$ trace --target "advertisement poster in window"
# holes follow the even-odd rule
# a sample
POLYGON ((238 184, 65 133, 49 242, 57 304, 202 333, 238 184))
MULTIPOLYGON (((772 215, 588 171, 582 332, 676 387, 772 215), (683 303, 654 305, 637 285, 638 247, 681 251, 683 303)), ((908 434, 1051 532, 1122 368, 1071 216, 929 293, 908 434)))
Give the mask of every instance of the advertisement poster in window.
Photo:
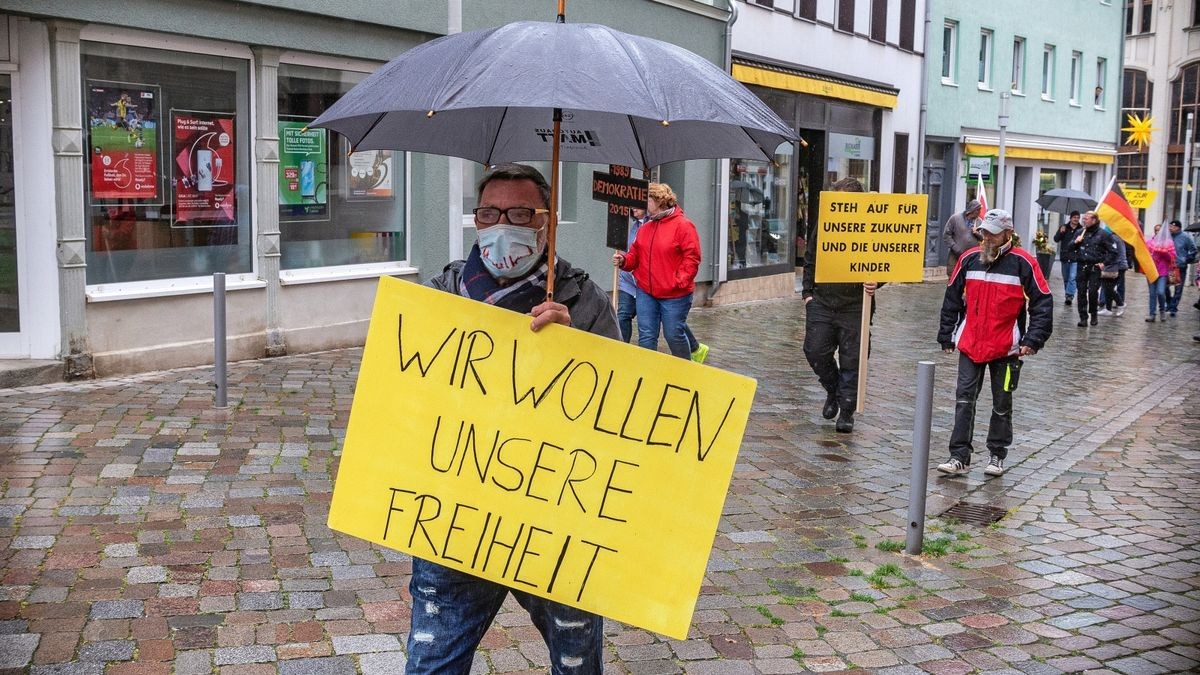
POLYGON ((159 199, 158 139, 160 90, 159 86, 88 80, 86 101, 89 132, 89 172, 92 201, 115 199, 138 199, 143 204, 150 204, 159 199))
POLYGON ((364 150, 350 153, 348 143, 345 143, 347 158, 344 168, 348 201, 363 201, 390 200, 394 198, 393 177, 393 152, 386 150, 364 150))
POLYGON ((296 220, 325 220, 329 217, 328 196, 329 163, 327 133, 324 129, 307 130, 307 124, 312 118, 289 120, 279 120, 278 125, 280 164, 279 175, 280 217, 296 220))
POLYGON ((174 208, 173 227, 202 227, 236 225, 235 160, 235 119, 232 115, 182 110, 171 110, 171 118, 173 162, 174 208))

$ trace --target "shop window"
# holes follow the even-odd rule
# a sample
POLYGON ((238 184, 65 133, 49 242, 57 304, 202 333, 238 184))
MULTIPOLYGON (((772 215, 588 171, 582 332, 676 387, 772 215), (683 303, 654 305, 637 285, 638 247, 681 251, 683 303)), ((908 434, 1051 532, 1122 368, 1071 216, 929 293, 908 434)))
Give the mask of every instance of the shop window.
POLYGON ((282 268, 291 269, 400 261, 407 259, 407 231, 405 219, 406 154, 387 150, 358 150, 352 153, 345 138, 321 129, 306 129, 306 125, 366 76, 362 73, 281 63, 278 76, 279 204, 282 268))
POLYGON ((87 284, 100 284, 210 275, 215 272, 244 273, 252 271, 250 208, 250 131, 247 60, 85 41, 81 46, 87 159, 83 179, 87 229, 87 284))
POLYGON ((18 268, 18 252, 16 230, 15 160, 12 127, 12 89, 11 74, 0 74, 0 333, 20 332, 18 268))
POLYGON ((773 163, 751 159, 735 159, 730 161, 728 253, 729 269, 734 270, 792 263, 793 220, 790 200, 792 176, 791 172, 793 148, 789 142, 777 147, 773 163))

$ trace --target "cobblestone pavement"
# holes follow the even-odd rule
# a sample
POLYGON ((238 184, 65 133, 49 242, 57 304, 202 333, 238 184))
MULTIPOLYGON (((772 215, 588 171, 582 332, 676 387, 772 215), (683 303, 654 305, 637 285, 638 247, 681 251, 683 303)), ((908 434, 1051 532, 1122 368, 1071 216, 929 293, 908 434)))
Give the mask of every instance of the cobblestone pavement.
MULTIPOLYGON (((803 305, 797 299, 696 311, 691 324, 712 349, 710 364, 758 377, 759 391, 688 639, 676 641, 612 622, 606 625, 608 673, 777 673, 860 670, 885 673, 1060 672, 1178 673, 1200 669, 1200 488, 1200 347, 1191 341, 1198 317, 1190 307, 1168 323, 1143 323, 1144 286, 1131 282, 1130 312, 1089 329, 1076 328, 1072 308, 1056 307, 1056 331, 1047 350, 1031 359, 1016 396, 1016 438, 1006 475, 985 481, 978 460, 968 478, 930 476, 926 552, 914 557, 896 551, 904 535, 916 361, 928 358, 938 364, 931 465, 943 461, 953 406, 954 357, 942 355, 933 341, 940 283, 883 288, 876 323, 869 402, 852 435, 837 434, 818 414, 823 395, 802 357, 803 305), (935 515, 960 499, 1005 508, 1007 515, 993 526, 968 525, 935 515)), ((207 369, 193 369, 111 380, 0 391, 0 672, 69 673, 375 674, 400 672, 410 608, 407 557, 330 531, 324 526, 340 442, 347 422, 359 349, 232 365, 230 411, 213 411, 207 369)), ((511 600, 485 637, 475 672, 544 672, 548 655, 526 615, 511 600)), ((989 407, 985 392, 978 435, 989 407)))

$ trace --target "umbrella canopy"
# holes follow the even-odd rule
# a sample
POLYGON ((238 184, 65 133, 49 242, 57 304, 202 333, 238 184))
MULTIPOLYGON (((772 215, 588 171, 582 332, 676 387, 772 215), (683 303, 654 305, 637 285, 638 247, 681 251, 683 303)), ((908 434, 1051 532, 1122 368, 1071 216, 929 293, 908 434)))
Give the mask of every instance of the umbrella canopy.
POLYGON ((442 37, 405 52, 354 87, 309 126, 327 128, 346 136, 354 150, 393 149, 455 156, 486 164, 553 159, 553 109, 561 109, 560 161, 619 164, 643 168, 679 160, 730 157, 772 159, 777 146, 798 136, 750 91, 712 63, 680 47, 654 39, 626 34, 603 25, 523 21, 497 27, 442 37))
POLYGON ((1081 191, 1067 188, 1057 188, 1046 191, 1035 202, 1048 211, 1067 214, 1073 211, 1085 212, 1093 209, 1098 202, 1086 193, 1081 191))
POLYGON ((1184 231, 1191 232, 1200 232, 1200 222, 1194 222, 1185 228, 1184 227, 1184 231))

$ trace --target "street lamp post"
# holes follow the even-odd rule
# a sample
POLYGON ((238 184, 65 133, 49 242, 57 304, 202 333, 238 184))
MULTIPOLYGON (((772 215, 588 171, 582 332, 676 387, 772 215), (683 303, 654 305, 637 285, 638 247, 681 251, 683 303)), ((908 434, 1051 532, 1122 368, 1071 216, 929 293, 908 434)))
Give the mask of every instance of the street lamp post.
POLYGON ((996 207, 1005 208, 1004 201, 1005 173, 1006 131, 1009 120, 1009 105, 1011 92, 1005 91, 1000 93, 1000 105, 998 119, 999 134, 998 139, 998 158, 997 177, 995 183, 995 195, 996 207))

